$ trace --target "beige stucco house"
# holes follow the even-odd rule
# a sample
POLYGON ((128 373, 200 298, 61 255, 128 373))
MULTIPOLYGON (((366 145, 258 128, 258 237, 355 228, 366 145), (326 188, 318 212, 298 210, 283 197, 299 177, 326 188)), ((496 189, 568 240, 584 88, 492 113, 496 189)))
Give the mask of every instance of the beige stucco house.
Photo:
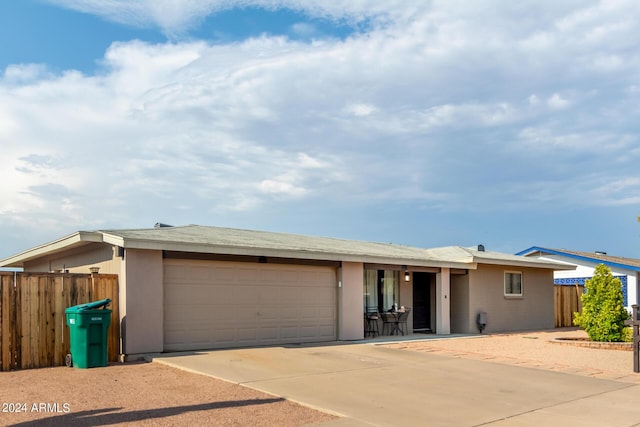
POLYGON ((386 311, 397 305, 411 308, 407 333, 430 332, 441 334, 478 332, 477 313, 487 312, 486 332, 550 328, 554 327, 553 270, 574 268, 555 262, 489 251, 480 246, 474 248, 450 247, 427 249, 399 245, 192 225, 177 227, 161 226, 148 229, 82 231, 1 260, 0 267, 19 267, 28 272, 62 271, 88 273, 91 267, 100 267, 99 273, 119 274, 122 353, 128 355, 155 352, 308 342, 364 339, 364 311, 386 311))

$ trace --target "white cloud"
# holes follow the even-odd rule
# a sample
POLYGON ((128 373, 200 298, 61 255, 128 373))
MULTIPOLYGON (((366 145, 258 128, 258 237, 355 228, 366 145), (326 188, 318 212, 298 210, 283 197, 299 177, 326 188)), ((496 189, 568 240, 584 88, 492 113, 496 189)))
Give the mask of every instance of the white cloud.
POLYGON ((345 112, 354 116, 359 117, 369 116, 377 111, 377 109, 374 105, 363 103, 355 103, 357 104, 352 104, 345 107, 345 112))
POLYGON ((548 99, 547 103, 550 108, 553 109, 557 110, 566 108, 570 105, 570 101, 562 97, 559 94, 555 93, 548 99))
POLYGON ((8 84, 15 83, 22 84, 48 77, 49 75, 46 65, 41 64, 11 64, 4 70, 3 81, 8 84))
POLYGON ((300 37, 306 38, 310 38, 315 36, 319 33, 317 29, 314 25, 304 22, 298 22, 291 26, 291 31, 300 37))
POLYGON ((131 223, 132 219, 152 225, 160 213, 190 222, 214 223, 207 218, 232 218, 249 213, 264 219, 263 211, 276 206, 312 210, 348 209, 368 205, 373 215, 393 215, 396 204, 413 201, 426 210, 465 212, 489 211, 499 215, 507 209, 533 211, 544 206, 592 206, 573 193, 616 189, 603 204, 635 203, 636 182, 627 180, 640 160, 638 147, 638 55, 628 47, 640 41, 638 7, 628 2, 629 10, 579 1, 555 2, 519 2, 518 6, 492 1, 374 2, 365 1, 312 3, 295 0, 269 1, 124 1, 54 0, 58 4, 129 24, 161 26, 167 33, 184 31, 208 14, 235 6, 288 7, 313 15, 339 19, 380 19, 365 32, 343 40, 327 39, 304 43, 268 35, 223 45, 197 41, 151 44, 135 41, 114 43, 105 53, 99 74, 87 75, 71 70, 55 74, 42 65, 13 65, 5 69, 0 82, 0 136, 4 152, 0 173, 10 185, 0 186, 2 227, 32 222, 52 228, 131 223))
POLYGON ((260 190, 266 193, 281 194, 285 194, 293 196, 300 196, 305 194, 306 190, 301 187, 297 187, 293 184, 289 182, 284 181, 274 180, 269 179, 261 182, 259 186, 260 190))

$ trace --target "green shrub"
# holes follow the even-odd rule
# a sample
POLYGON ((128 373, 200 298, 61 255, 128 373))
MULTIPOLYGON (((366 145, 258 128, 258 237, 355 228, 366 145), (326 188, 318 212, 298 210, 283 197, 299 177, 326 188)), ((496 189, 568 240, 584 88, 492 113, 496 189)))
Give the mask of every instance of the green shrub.
POLYGON ((602 263, 596 267, 593 277, 585 283, 586 292, 581 297, 583 308, 581 313, 575 313, 574 324, 584 329, 592 341, 613 342, 623 341, 625 328, 624 321, 629 318, 629 314, 623 304, 622 284, 618 278, 613 277, 611 270, 602 263))
POLYGON ((629 326, 628 326, 624 328, 622 332, 622 341, 625 342, 633 342, 633 328, 629 326))

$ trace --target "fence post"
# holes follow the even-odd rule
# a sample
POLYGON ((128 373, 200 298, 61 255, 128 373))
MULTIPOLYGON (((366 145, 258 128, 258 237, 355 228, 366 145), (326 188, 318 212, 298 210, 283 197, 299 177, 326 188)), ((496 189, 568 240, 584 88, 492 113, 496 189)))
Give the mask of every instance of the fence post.
POLYGON ((633 328, 633 337, 634 371, 636 373, 640 372, 640 320, 638 317, 638 311, 639 305, 636 304, 632 306, 632 319, 625 321, 625 325, 632 326, 633 328))

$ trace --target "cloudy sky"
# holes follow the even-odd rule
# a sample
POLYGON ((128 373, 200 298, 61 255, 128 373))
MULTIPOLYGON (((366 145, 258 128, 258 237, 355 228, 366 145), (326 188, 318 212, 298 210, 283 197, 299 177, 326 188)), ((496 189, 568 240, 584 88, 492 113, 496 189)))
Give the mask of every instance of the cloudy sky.
POLYGON ((640 68, 640 1, 537 0, 512 2, 497 0, 20 0, 0 1, 0 259, 79 230, 152 227, 157 221, 175 225, 199 224, 397 243, 427 247, 484 244, 487 248, 512 253, 535 245, 640 257, 640 68))

